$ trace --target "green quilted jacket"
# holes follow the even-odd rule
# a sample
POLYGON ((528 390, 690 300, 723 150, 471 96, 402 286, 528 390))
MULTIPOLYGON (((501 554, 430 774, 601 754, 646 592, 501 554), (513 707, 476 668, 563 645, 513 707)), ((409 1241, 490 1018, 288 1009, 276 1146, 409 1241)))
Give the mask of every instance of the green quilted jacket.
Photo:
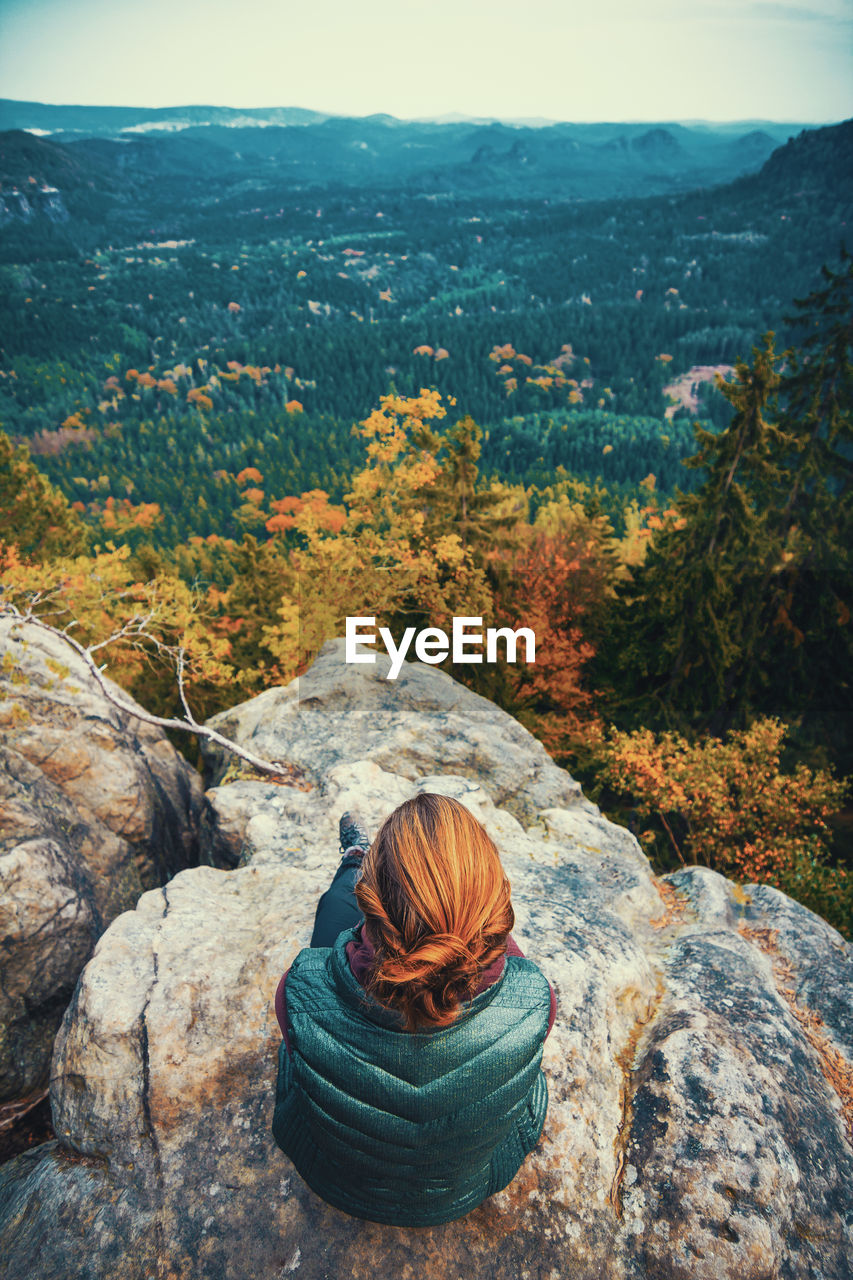
POLYGON ((303 949, 292 964, 287 982, 287 1009, 291 1054, 281 1044, 272 1134, 308 1185, 323 1199, 353 1216, 401 1226, 429 1226, 462 1217, 511 1181, 540 1136, 547 1108, 547 1087, 540 1066, 550 1009, 550 985, 535 964, 526 958, 507 956, 503 977, 471 1000, 448 1028, 413 1033, 402 1030, 400 1017, 367 994, 352 973, 344 950, 356 931, 341 932, 333 948, 303 949))

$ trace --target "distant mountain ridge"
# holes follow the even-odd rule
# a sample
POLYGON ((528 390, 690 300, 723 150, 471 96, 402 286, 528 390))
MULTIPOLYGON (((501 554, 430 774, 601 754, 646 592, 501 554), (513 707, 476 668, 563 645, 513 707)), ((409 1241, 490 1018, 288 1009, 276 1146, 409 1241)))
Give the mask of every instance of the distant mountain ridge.
POLYGON ((454 112, 406 119, 382 112, 360 117, 299 107, 238 108, 197 104, 177 105, 160 108, 46 103, 0 98, 0 130, 21 129, 50 133, 79 132, 109 136, 119 131, 173 130, 207 124, 234 127, 294 126, 316 124, 329 119, 382 122, 395 125, 464 125, 486 127, 497 123, 508 127, 541 129, 570 124, 573 129, 597 140, 616 131, 633 133, 674 126, 692 131, 728 135, 760 130, 767 132, 778 144, 793 131, 821 126, 813 123, 758 120, 713 122, 703 120, 634 122, 570 122, 541 117, 517 117, 473 116, 454 112))
MULTIPOLYGON (((296 107, 236 108, 198 105, 152 108, 57 105, 0 100, 0 128, 6 128, 6 152, 17 150, 24 171, 25 136, 63 147, 82 165, 146 183, 159 174, 183 175, 189 182, 216 180, 222 192, 247 181, 261 191, 286 179, 290 191, 335 185, 407 188, 411 194, 487 192, 492 197, 573 200, 615 199, 666 194, 716 186, 759 169, 777 145, 787 141, 792 125, 747 121, 741 134, 732 123, 623 122, 565 123, 482 120, 460 117, 414 121, 379 113, 362 118, 331 115, 296 107)), ((5 182, 16 180, 7 162, 0 177, 5 182)))
POLYGON ((833 184, 848 191, 853 185, 853 119, 834 126, 789 138, 785 145, 773 151, 760 172, 764 181, 777 182, 793 174, 812 184, 824 181, 828 172, 832 176, 833 184))
POLYGON ((853 119, 821 129, 805 131, 773 150, 758 171, 743 176, 731 184, 729 189, 743 210, 765 206, 769 202, 779 203, 789 202, 792 208, 803 204, 845 207, 853 203, 853 119))
MULTIPOLYGON (((768 200, 850 198, 853 184, 853 122, 802 131, 778 147, 770 130, 752 128, 741 135, 704 126, 616 124, 581 125, 561 124, 531 128, 502 124, 404 122, 382 114, 364 118, 324 117, 283 107, 302 124, 245 124, 246 113, 198 107, 182 109, 198 118, 164 130, 175 112, 163 107, 150 129, 132 108, 91 108, 110 131, 40 137, 21 127, 0 133, 0 228, 13 229, 15 244, 27 225, 68 224, 61 237, 81 244, 146 232, 154 226, 182 226, 181 235, 210 209, 275 214, 302 192, 312 200, 331 190, 420 198, 456 198, 574 203, 709 193, 732 185, 732 196, 760 209, 768 200)), ((17 250, 7 243, 4 253, 28 257, 27 240, 17 250)))

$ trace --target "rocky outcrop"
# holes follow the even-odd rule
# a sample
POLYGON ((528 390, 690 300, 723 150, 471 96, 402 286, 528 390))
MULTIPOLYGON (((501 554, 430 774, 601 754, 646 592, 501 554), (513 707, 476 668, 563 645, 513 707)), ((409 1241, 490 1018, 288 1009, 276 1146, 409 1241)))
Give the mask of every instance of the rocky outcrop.
POLYGON ((0 620, 0 942, 0 1101, 38 1094, 46 1085, 54 1037, 80 972, 101 933, 116 916, 134 906, 140 895, 198 860, 197 839, 203 796, 198 776, 175 751, 162 732, 124 714, 109 704, 79 659, 61 641, 32 626, 13 626, 9 618, 0 620))
POLYGON ((69 214, 65 206, 62 194, 57 188, 45 186, 34 186, 25 191, 16 189, 0 192, 0 227, 16 221, 27 223, 45 216, 50 222, 63 223, 69 221, 69 214))
POLYGON ((28 1277, 37 1246, 43 1280, 243 1277, 378 1280, 396 1276, 597 1280, 789 1280, 846 1278, 853 1239, 853 1155, 842 1102, 849 1037, 851 950, 826 923, 773 890, 737 887, 709 870, 692 868, 658 881, 630 833, 605 821, 519 727, 435 670, 406 666, 396 689, 381 680, 383 668, 343 667, 339 646, 328 646, 307 678, 248 703, 227 718, 234 733, 286 764, 283 782, 226 781, 208 794, 216 819, 210 835, 240 865, 226 872, 208 866, 182 872, 112 923, 86 967, 57 1041, 51 1089, 57 1140, 17 1158, 0 1171, 0 1244, 10 1280, 28 1277), (455 795, 482 819, 498 843, 513 886, 517 939, 557 989, 558 1014, 543 1057, 551 1101, 542 1140, 511 1185, 458 1223, 409 1231, 355 1220, 326 1205, 307 1188, 270 1137, 278 1031, 271 1002, 280 974, 309 938, 315 904, 336 863, 336 819, 357 797, 371 824, 422 788, 455 795))
MULTIPOLYGON (((487 779, 493 801, 529 824, 545 808, 559 806, 596 814, 597 810, 582 795, 579 784, 555 765, 540 743, 514 719, 485 698, 477 696, 443 672, 420 663, 404 663, 397 680, 384 679, 390 665, 387 656, 378 653, 376 664, 345 664, 343 641, 328 642, 308 672, 285 687, 273 688, 210 721, 222 733, 272 761, 285 759, 297 785, 317 788, 341 761, 370 760, 385 770, 412 779, 433 772, 458 774, 478 782, 487 779)), ((220 782, 231 766, 230 758, 210 743, 203 746, 215 780, 220 782)))

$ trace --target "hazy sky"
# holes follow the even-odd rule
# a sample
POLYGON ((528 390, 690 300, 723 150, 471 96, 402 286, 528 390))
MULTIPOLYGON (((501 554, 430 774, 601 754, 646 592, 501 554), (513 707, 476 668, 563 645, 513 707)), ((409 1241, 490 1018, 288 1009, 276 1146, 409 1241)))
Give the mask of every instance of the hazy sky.
POLYGON ((754 117, 803 122, 833 122, 853 115, 853 0, 802 0, 797 4, 744 0, 371 0, 27 0, 0 0, 0 97, 60 103, 147 105, 303 106, 352 116, 384 111, 403 117, 459 112, 473 115, 540 116, 566 120, 744 119, 754 117))

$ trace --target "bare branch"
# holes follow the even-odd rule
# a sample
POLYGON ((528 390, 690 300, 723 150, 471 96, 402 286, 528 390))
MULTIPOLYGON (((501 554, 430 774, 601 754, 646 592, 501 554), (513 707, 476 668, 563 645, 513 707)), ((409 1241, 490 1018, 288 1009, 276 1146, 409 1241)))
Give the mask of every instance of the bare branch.
POLYGON ((659 815, 669 837, 671 843, 682 865, 686 866, 685 860, 673 834, 671 827, 667 821, 664 813, 660 810, 659 815))
POLYGON ((142 618, 138 615, 127 622, 118 630, 102 641, 87 646, 87 652, 91 654, 118 640, 132 636, 141 636, 146 634, 141 628, 151 620, 153 613, 142 618))
POLYGON ((181 700, 187 720, 191 726, 198 728, 197 722, 191 711, 187 700, 184 681, 185 661, 185 652, 183 647, 179 647, 177 657, 177 675, 178 687, 181 700))
MULTIPOLYGON (((0 616, 11 616, 17 625, 25 623, 38 628, 61 640, 71 648, 85 664, 107 701, 123 713, 156 727, 191 733, 215 744, 244 760, 260 773, 276 777, 287 772, 283 763, 268 761, 236 743, 208 726, 198 723, 190 711, 186 698, 184 684, 185 654, 182 648, 177 650, 178 675, 179 689, 186 716, 185 720, 154 715, 120 697, 108 684, 101 668, 97 664, 92 656, 93 651, 125 636, 127 625, 96 645, 86 647, 74 637, 47 622, 32 612, 32 602, 25 613, 9 602, 0 602, 0 616)), ((155 641, 160 649, 174 656, 175 651, 147 632, 133 633, 155 641)))

